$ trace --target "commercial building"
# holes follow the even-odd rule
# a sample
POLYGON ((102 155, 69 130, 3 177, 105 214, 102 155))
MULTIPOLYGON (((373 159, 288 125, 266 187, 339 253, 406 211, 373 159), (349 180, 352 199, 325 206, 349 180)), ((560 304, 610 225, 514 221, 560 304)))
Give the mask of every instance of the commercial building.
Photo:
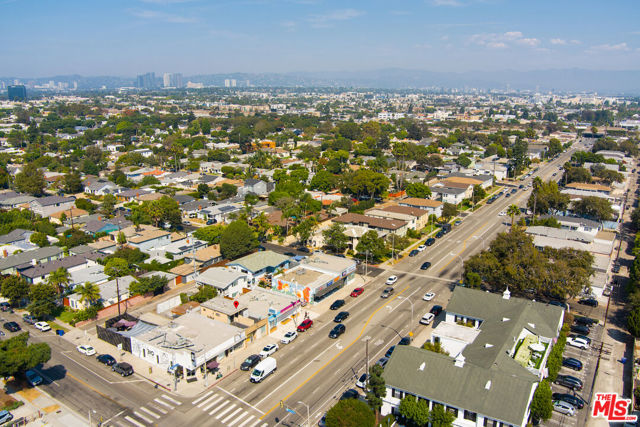
POLYGON ((269 250, 256 252, 251 254, 237 259, 227 264, 227 266, 243 273, 247 274, 249 280, 253 283, 261 278, 265 275, 274 273, 277 269, 284 269, 288 268, 291 260, 289 256, 280 254, 269 250))
POLYGON ((156 80, 154 72, 150 72, 142 75, 138 75, 136 79, 136 87, 140 89, 151 89, 156 88, 156 80))
POLYGON ((181 73, 164 73, 163 78, 163 86, 166 88, 183 88, 183 77, 181 73))
POLYGON ((9 85, 7 89, 8 89, 8 99, 11 101, 18 101, 25 100, 27 99, 27 95, 26 88, 24 85, 9 85))

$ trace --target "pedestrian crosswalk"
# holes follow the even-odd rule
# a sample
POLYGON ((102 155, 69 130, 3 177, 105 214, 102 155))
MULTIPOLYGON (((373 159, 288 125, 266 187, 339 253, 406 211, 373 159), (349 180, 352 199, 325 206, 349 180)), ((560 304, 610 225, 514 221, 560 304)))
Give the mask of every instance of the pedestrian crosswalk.
POLYGON ((171 411, 183 403, 166 394, 163 394, 155 398, 144 405, 137 408, 128 413, 121 418, 115 419, 112 421, 111 425, 122 427, 146 427, 157 424, 161 417, 165 416, 171 411))
POLYGON ((269 424, 264 422, 257 416, 248 411, 240 402, 230 398, 228 395, 211 390, 193 401, 192 404, 206 413, 215 421, 214 425, 222 425, 230 427, 265 427, 269 424))

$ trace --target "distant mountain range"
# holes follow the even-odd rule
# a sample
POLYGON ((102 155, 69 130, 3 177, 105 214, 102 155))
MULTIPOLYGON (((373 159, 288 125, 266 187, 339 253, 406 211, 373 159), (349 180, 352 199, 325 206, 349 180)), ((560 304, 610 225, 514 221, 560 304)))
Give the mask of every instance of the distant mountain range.
MULTIPOLYGON (((353 88, 404 89, 445 89, 518 90, 566 92, 597 92, 603 94, 617 94, 640 95, 640 71, 617 71, 574 69, 565 69, 522 71, 507 70, 494 72, 438 72, 402 69, 380 69, 367 71, 351 72, 336 71, 332 72, 251 73, 206 74, 189 76, 185 75, 183 80, 198 83, 202 83, 206 86, 224 86, 225 79, 235 79, 238 87, 247 86, 247 80, 251 86, 266 87, 330 87, 353 88)), ((10 84, 16 79, 37 84, 43 84, 49 81, 72 83, 76 80, 79 89, 111 89, 134 85, 135 77, 66 75, 36 78, 0 77, 0 81, 10 84)), ((160 85, 161 74, 157 74, 157 80, 160 85)))

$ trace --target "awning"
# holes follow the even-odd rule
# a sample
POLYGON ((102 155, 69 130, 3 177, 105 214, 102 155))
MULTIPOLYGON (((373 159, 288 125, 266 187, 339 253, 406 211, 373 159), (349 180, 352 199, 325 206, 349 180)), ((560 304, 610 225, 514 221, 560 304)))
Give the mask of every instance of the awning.
POLYGON ((217 361, 213 360, 209 362, 208 362, 206 366, 209 369, 214 370, 212 369, 217 369, 219 367, 219 363, 217 361))
POLYGON ((171 365, 167 370, 168 373, 174 373, 176 369, 182 366, 176 363, 176 364, 171 365))

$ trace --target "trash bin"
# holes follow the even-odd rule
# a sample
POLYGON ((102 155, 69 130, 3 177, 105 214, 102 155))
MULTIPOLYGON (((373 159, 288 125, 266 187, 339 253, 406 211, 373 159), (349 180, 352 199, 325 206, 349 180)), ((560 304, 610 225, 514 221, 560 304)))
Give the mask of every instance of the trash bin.
POLYGON ((59 329, 56 330, 56 335, 61 336, 63 336, 65 332, 63 331, 65 330, 59 329))

